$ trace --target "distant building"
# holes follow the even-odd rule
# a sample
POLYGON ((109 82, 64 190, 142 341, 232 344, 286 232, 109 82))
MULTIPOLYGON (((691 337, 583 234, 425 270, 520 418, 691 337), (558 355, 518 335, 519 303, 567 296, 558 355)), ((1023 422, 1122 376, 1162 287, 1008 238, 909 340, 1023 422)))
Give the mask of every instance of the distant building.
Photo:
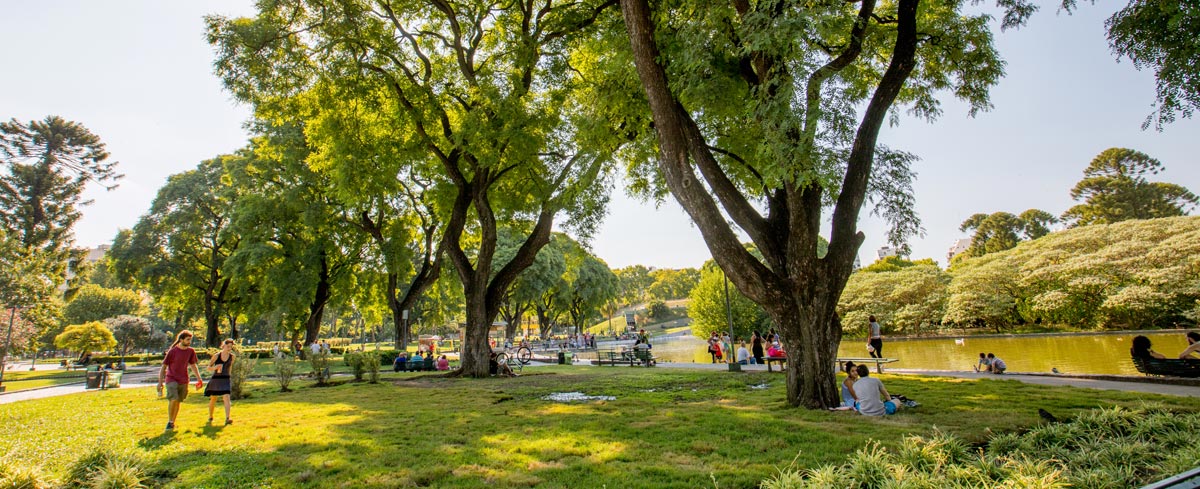
POLYGON ((87 263, 94 263, 104 258, 104 257, 111 247, 109 244, 103 244, 88 250, 87 254, 84 260, 87 263))
POLYGON ((960 238, 955 241, 949 249, 947 256, 947 264, 951 263, 951 260, 957 255, 967 250, 970 246, 972 240, 969 238, 960 238))
POLYGON ((877 255, 878 259, 882 259, 893 256, 898 256, 899 249, 891 246, 883 246, 877 251, 877 255))

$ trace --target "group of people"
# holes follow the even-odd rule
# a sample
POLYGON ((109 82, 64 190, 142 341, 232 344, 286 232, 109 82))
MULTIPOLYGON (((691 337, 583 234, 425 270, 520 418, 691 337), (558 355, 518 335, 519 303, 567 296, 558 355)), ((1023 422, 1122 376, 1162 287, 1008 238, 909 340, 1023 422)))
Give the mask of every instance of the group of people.
POLYGON ((419 349, 410 358, 406 351, 401 351, 393 361, 393 372, 428 370, 435 369, 439 371, 444 371, 449 370, 449 361, 446 355, 439 355, 434 361, 435 356, 435 352, 419 349))
POLYGON ((1006 371, 1007 367, 1006 363, 1001 358, 997 357, 992 353, 981 353, 979 355, 979 359, 975 367, 975 372, 984 372, 996 374, 1002 374, 1006 371))
POLYGON ((184 330, 178 333, 171 347, 166 354, 159 372, 157 389, 160 396, 165 395, 168 401, 168 420, 166 431, 174 430, 177 416, 182 402, 188 397, 190 384, 190 374, 194 373, 196 378, 195 389, 204 389, 203 394, 209 398, 209 424, 213 422, 217 399, 223 400, 225 414, 225 425, 231 425, 233 421, 231 415, 231 397, 232 383, 230 373, 236 357, 233 348, 236 342, 232 339, 226 339, 222 342, 220 351, 212 356, 206 368, 212 375, 206 387, 201 375, 197 353, 191 346, 193 335, 190 331, 184 330))
MULTIPOLYGON (((1146 358, 1167 359, 1168 357, 1160 353, 1153 350, 1150 338, 1140 335, 1133 339, 1131 351, 1131 355, 1136 358, 1146 358)), ((1186 334, 1186 339, 1188 346, 1178 355, 1178 359, 1193 360, 1200 360, 1200 332, 1191 331, 1186 334)))
MULTIPOLYGON (((734 354, 733 362, 743 365, 764 364, 766 357, 786 357, 787 355, 782 346, 780 338, 772 328, 765 336, 758 331, 753 331, 749 344, 749 349, 746 341, 740 337, 732 340, 739 345, 734 354)), ((707 341, 712 363, 719 363, 724 361, 732 349, 732 343, 729 335, 713 332, 707 341)))

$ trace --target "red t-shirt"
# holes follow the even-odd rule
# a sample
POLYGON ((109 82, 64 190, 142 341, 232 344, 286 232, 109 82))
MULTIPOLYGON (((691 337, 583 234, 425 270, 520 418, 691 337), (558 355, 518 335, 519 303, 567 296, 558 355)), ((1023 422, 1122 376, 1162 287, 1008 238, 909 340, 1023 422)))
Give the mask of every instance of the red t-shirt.
POLYGON ((191 348, 172 347, 165 356, 163 363, 167 365, 166 382, 175 382, 179 384, 189 384, 188 366, 192 364, 198 364, 198 359, 195 350, 191 348))

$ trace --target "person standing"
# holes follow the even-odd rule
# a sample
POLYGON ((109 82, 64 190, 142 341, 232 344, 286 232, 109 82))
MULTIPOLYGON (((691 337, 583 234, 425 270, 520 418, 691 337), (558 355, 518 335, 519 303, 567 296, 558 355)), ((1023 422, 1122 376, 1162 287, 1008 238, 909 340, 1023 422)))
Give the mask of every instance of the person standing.
POLYGON ((176 419, 182 402, 187 398, 190 379, 189 368, 197 377, 196 388, 203 388, 203 383, 198 366, 198 360, 195 350, 190 347, 194 335, 188 330, 179 331, 176 339, 164 358, 158 377, 158 392, 163 392, 165 384, 169 420, 166 426, 167 431, 174 430, 176 419))
POLYGON ((883 347, 881 328, 874 315, 870 315, 869 318, 869 328, 868 343, 870 356, 873 358, 883 358, 882 351, 882 345, 883 347))
POLYGON ((232 425, 231 414, 231 378, 230 374, 235 356, 232 350, 234 345, 234 339, 226 339, 222 344, 221 350, 213 357, 208 368, 213 374, 203 394, 210 398, 208 423, 212 423, 217 399, 222 398, 225 411, 225 425, 232 425))
POLYGON ((758 331, 753 331, 751 348, 752 358, 752 363, 757 364, 763 364, 764 358, 764 354, 763 339, 758 331))
POLYGON ((321 354, 323 349, 319 341, 314 341, 309 347, 310 351, 314 356, 321 354))

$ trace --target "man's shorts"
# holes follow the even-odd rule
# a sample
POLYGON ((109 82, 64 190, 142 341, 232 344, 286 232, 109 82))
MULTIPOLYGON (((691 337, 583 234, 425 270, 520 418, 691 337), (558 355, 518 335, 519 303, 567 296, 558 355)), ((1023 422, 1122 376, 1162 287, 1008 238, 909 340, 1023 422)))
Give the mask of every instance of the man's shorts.
POLYGON ((165 384, 165 395, 168 400, 180 401, 181 402, 185 400, 188 395, 188 384, 180 384, 176 382, 169 382, 165 384))

